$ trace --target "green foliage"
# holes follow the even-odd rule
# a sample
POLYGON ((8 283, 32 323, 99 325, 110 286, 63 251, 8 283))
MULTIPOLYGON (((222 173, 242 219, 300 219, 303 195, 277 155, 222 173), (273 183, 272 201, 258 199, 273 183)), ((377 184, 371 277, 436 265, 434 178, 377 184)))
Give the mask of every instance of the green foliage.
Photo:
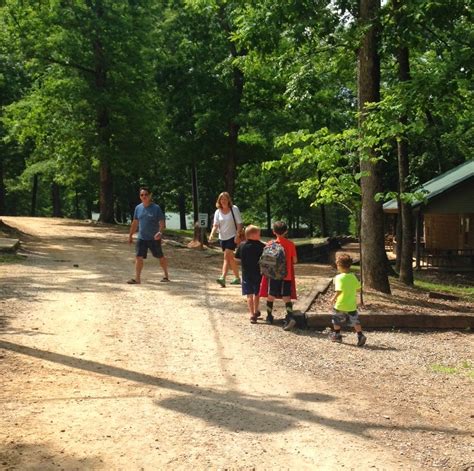
POLYGON ((47 215, 51 208, 50 185, 59 183, 65 214, 86 216, 98 201, 100 162, 109 161, 114 179, 114 198, 119 219, 123 219, 136 202, 137 186, 143 182, 151 186, 158 200, 169 210, 177 208, 178 196, 185 194, 190 209, 190 168, 197 166, 201 210, 212 211, 216 194, 223 190, 230 122, 238 125, 236 200, 248 220, 266 226, 268 202, 272 218, 288 219, 294 227, 306 225, 317 232, 321 225, 320 207, 331 207, 331 231, 347 226, 349 210, 354 231, 360 204, 360 161, 368 148, 375 148, 386 167, 381 201, 398 195, 396 147, 402 138, 409 142, 410 170, 404 201, 421 200, 420 184, 472 157, 473 144, 472 35, 472 13, 466 0, 404 2, 397 13, 392 2, 385 2, 381 10, 382 37, 381 52, 382 74, 381 102, 369 105, 370 112, 358 131, 356 72, 356 50, 367 26, 357 23, 358 2, 351 0, 309 2, 232 0, 135 0, 101 0, 39 3, 32 0, 5 0, 0 8, 0 165, 4 171, 0 187, 0 201, 12 214, 29 212, 33 175, 39 175, 38 212, 47 215), (396 52, 400 44, 409 48, 411 79, 402 83, 398 78, 396 52), (108 120, 105 136, 98 131, 98 111, 107 109, 108 120), (105 83, 98 85, 97 62, 105 66, 105 83), (242 96, 236 93, 236 76, 243 80, 242 96), (2 203, 2 188, 7 192, 2 203))
POLYGON ((6 27, 6 33, 3 39, 13 44, 28 73, 30 84, 23 92, 21 98, 4 108, 3 123, 8 132, 7 139, 30 149, 23 178, 40 172, 45 179, 69 187, 76 187, 90 198, 94 180, 98 178, 99 160, 108 159, 113 167, 116 181, 129 181, 130 175, 145 171, 150 164, 149 160, 156 156, 155 145, 157 122, 160 117, 160 109, 153 88, 153 64, 150 60, 154 8, 151 2, 145 1, 135 3, 110 1, 78 2, 66 6, 55 2, 37 7, 36 2, 8 0, 1 10, 2 20, 6 27), (107 110, 108 116, 107 129, 109 146, 106 150, 97 130, 97 109, 107 110), (104 52, 105 76, 100 76, 97 67, 97 48, 104 52), (104 87, 98 88, 99 80, 104 81, 104 87))
POLYGON ((359 143, 356 130, 351 129, 340 133, 330 133, 326 127, 314 133, 309 133, 301 131, 285 135, 277 140, 276 145, 280 148, 284 148, 290 151, 285 153, 280 160, 265 163, 263 168, 285 168, 291 177, 292 185, 297 184, 299 197, 310 198, 312 207, 322 204, 339 204, 352 212, 356 211, 359 205, 360 197, 360 188, 358 184, 361 174, 357 169, 359 156, 357 151, 359 143))

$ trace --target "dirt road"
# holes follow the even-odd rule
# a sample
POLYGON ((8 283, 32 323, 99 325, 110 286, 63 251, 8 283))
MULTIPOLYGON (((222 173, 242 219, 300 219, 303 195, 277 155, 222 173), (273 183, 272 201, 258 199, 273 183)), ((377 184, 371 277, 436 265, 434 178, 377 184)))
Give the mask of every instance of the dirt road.
MULTIPOLYGON (((97 227, 74 221, 45 219, 3 218, 5 222, 25 233, 27 258, 23 263, 0 265, 1 285, 0 310, 0 365, 1 371, 0 468, 9 470, 104 469, 108 470, 203 469, 380 469, 424 469, 419 463, 378 441, 378 431, 391 426, 365 419, 372 406, 370 396, 333 380, 330 374, 309 374, 280 360, 260 337, 252 334, 237 287, 222 289, 214 283, 221 257, 165 246, 169 258, 172 283, 160 284, 161 272, 156 260, 146 260, 142 285, 132 286, 124 283, 133 273, 133 252, 126 242, 125 229, 97 227)), ((283 357, 291 355, 290 351, 279 353, 283 357)))

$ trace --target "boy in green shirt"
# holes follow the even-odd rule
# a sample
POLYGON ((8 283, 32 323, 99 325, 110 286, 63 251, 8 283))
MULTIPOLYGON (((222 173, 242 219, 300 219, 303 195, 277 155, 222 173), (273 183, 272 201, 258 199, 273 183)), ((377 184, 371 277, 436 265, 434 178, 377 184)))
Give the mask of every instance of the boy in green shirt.
POLYGON ((333 313, 332 317, 333 331, 330 335, 331 340, 337 342, 342 342, 341 327, 344 324, 355 329, 358 336, 357 346, 362 347, 366 342, 366 336, 362 333, 362 329, 357 310, 357 304, 356 295, 361 286, 360 282, 354 274, 350 272, 350 268, 353 262, 352 258, 347 254, 344 253, 337 256, 336 261, 336 266, 339 273, 334 279, 334 285, 335 293, 331 301, 334 303, 333 313))

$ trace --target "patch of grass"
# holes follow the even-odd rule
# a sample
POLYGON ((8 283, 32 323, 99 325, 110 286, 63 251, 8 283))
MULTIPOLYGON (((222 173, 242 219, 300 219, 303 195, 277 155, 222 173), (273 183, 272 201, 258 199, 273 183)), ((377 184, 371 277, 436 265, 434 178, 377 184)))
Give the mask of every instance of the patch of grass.
POLYGON ((435 373, 451 374, 455 374, 459 372, 458 368, 437 364, 432 364, 431 367, 432 371, 437 372, 435 373))
POLYGON ((166 229, 165 232, 165 236, 168 235, 174 236, 177 237, 188 237, 192 238, 194 233, 193 230, 180 230, 170 229, 166 229))
POLYGON ((25 260, 27 257, 23 255, 4 253, 0 253, 0 263, 19 263, 25 260))
POLYGON ((474 366, 468 361, 464 361, 458 366, 451 366, 439 364, 434 364, 430 365, 430 368, 433 372, 443 374, 457 374, 466 375, 470 378, 474 379, 474 366))
POLYGON ((425 280, 416 279, 414 283, 415 287, 425 291, 429 291, 442 292, 453 295, 469 299, 474 301, 474 287, 462 286, 457 285, 434 282, 425 281, 425 280))
POLYGON ((320 244, 327 243, 327 238, 293 238, 295 239, 291 239, 295 244, 297 246, 302 245, 306 245, 310 244, 315 245, 320 244))

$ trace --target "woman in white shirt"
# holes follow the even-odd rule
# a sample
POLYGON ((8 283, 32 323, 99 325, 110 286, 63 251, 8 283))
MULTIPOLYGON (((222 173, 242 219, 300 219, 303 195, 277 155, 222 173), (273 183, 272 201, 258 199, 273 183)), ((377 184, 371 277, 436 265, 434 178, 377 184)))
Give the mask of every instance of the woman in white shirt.
POLYGON ((229 268, 234 272, 234 278, 230 284, 233 285, 240 285, 240 279, 238 266, 234 256, 234 251, 239 241, 238 235, 242 227, 242 220, 240 212, 237 206, 233 205, 229 192, 222 192, 218 197, 216 203, 216 209, 212 229, 209 238, 210 241, 217 231, 219 234, 219 241, 224 254, 224 259, 222 269, 222 274, 216 281, 224 288, 226 284, 225 279, 229 268))

